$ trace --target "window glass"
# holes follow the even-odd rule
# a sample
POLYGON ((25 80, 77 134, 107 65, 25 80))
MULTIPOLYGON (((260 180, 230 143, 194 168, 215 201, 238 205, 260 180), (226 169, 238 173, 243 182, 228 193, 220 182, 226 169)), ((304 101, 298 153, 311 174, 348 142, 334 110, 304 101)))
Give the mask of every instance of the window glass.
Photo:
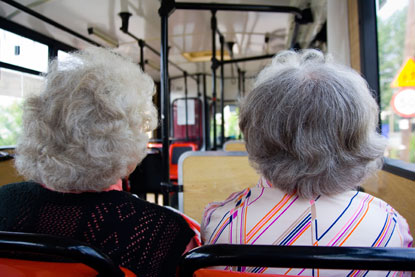
POLYGON ((239 127, 238 121, 239 109, 236 105, 228 105, 224 107, 225 128, 225 136, 226 140, 231 139, 233 140, 242 138, 241 137, 241 133, 239 127))
POLYGON ((48 64, 48 46, 44 44, 34 41, 10 32, 0 29, 0 61, 11 64, 27 68, 41 72, 47 72, 48 64))
POLYGON ((69 58, 70 54, 67 53, 67 52, 60 50, 58 50, 58 61, 63 61, 69 58))
POLYGON ((2 68, 0 70, 0 146, 8 146, 15 145, 18 137, 21 132, 22 124, 22 111, 23 99, 29 95, 40 92, 43 82, 43 77, 35 75, 27 74, 2 68))
MULTIPOLYGON (((225 140, 234 140, 241 139, 241 132, 239 128, 239 108, 235 105, 228 105, 224 107, 224 115, 225 123, 224 127, 225 135, 225 140)), ((216 132, 217 138, 216 136, 217 145, 220 145, 221 141, 221 127, 222 117, 220 112, 217 112, 215 117, 216 119, 216 132)), ((210 130, 210 138, 213 146, 213 119, 212 117, 210 125, 212 127, 210 130)), ((220 109, 218 106, 217 111, 220 109)), ((211 111, 212 113, 212 108, 211 111)))
POLYGON ((413 59, 415 54, 415 1, 405 0, 386 0, 378 2, 377 13, 377 18, 379 57, 379 67, 381 102, 381 114, 382 134, 388 138, 388 145, 385 156, 392 158, 399 159, 408 162, 415 163, 415 64, 413 59))

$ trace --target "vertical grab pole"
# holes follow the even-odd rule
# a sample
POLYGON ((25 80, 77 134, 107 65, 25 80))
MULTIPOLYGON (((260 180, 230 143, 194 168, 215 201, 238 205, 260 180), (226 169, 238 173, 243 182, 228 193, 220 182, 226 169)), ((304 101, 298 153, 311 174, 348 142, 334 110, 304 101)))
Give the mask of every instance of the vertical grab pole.
MULTIPOLYGON (((242 76, 241 71, 239 67, 237 67, 238 81, 238 98, 241 99, 243 97, 242 92, 242 84, 241 86, 242 81, 241 74, 242 76)), ((239 139, 241 139, 241 132, 239 132, 238 140, 239 139)))
POLYGON ((208 151, 210 147, 210 143, 209 126, 209 106, 207 98, 206 76, 206 75, 207 74, 203 74, 203 100, 204 120, 204 139, 205 151, 208 151))
POLYGON ((220 75, 221 85, 221 99, 220 103, 221 107, 221 145, 223 148, 223 146, 225 142, 225 130, 224 105, 224 63, 223 65, 224 57, 224 39, 223 35, 220 35, 220 50, 221 60, 220 67, 220 71, 221 77, 220 75))
POLYGON ((138 43, 140 50, 140 65, 143 72, 145 72, 145 68, 144 53, 144 48, 145 44, 143 40, 139 39, 138 42, 138 43))
POLYGON ((212 101, 213 109, 212 107, 213 119, 213 150, 217 150, 217 141, 216 136, 217 138, 216 129, 216 71, 218 64, 217 65, 218 62, 216 58, 216 33, 217 27, 216 10, 212 10, 211 24, 212 42, 212 66, 211 64, 212 72, 212 101))
POLYGON ((185 115, 186 133, 186 141, 189 141, 188 126, 188 93, 187 80, 187 76, 188 76, 186 71, 184 71, 184 82, 185 100, 185 115))
POLYGON ((243 95, 244 97, 246 93, 245 88, 245 75, 246 71, 243 71, 241 72, 242 76, 242 89, 243 95))
MULTIPOLYGON (((199 101, 200 101, 201 96, 200 85, 200 78, 201 76, 199 72, 196 76, 197 95, 198 102, 199 101)), ((199 148, 202 148, 202 138, 203 134, 200 133, 200 128, 197 137, 199 148)), ((198 121, 194 123, 197 123, 195 124, 199 125, 200 119, 201 118, 197 117, 198 121)), ((204 122, 202 120, 202 131, 204 126, 203 127, 204 122)), ((203 112, 203 107, 199 107, 202 109, 202 114, 203 112)), ((196 121, 196 116, 195 119, 196 121)), ((195 104, 196 106, 196 103, 195 104)))
POLYGON ((201 97, 200 84, 200 75, 202 74, 198 73, 196 77, 197 77, 196 81, 197 89, 197 98, 200 98, 201 97))
POLYGON ((242 96, 241 81, 241 71, 238 66, 237 70, 238 78, 238 95, 240 99, 242 96))
MULTIPOLYGON (((162 150, 162 182, 168 183, 170 182, 169 171, 169 114, 170 103, 169 86, 168 61, 168 18, 170 14, 174 11, 174 1, 170 0, 161 0, 161 6, 159 10, 159 14, 161 18, 161 40, 160 63, 160 75, 161 95, 161 102, 162 116, 161 114, 162 127, 161 129, 163 145, 162 150)), ((164 193, 164 197, 163 204, 165 205, 169 204, 168 193, 164 193)))

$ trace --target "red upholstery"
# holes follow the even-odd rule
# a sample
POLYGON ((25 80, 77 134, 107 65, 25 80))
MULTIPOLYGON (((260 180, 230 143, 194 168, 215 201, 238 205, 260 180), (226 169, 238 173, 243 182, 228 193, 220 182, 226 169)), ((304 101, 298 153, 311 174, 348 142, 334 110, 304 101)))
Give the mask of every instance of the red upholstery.
POLYGON ((147 148, 155 148, 162 149, 162 143, 158 143, 150 142, 147 144, 147 148))
MULTIPOLYGON (((97 271, 81 263, 72 263, 52 262, 32 261, 26 260, 12 259, 0 258, 0 276, 15 277, 57 277, 55 276, 64 277, 71 277, 75 276, 80 277, 88 277, 97 276, 97 271)), ((132 272, 125 268, 120 268, 124 273, 126 277, 132 277, 137 276, 132 272)))
POLYGON ((223 270, 207 269, 203 268, 198 270, 194 272, 193 277, 262 277, 260 276, 267 277, 282 277, 291 276, 289 275, 267 274, 246 273, 242 272, 229 271, 223 270))
POLYGON ((192 142, 176 142, 171 144, 170 143, 169 152, 169 160, 170 166, 169 164, 170 172, 170 179, 174 181, 177 181, 178 177, 178 155, 174 152, 182 148, 188 149, 185 151, 196 151, 197 149, 197 144, 192 142))

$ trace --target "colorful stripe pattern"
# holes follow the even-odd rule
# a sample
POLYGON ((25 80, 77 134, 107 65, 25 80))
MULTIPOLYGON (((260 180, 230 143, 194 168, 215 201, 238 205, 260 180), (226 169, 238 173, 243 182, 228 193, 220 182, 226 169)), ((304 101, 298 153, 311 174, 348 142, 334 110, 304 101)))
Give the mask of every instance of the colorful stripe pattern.
MULTIPOLYGON (((309 200, 301 199, 294 194, 287 194, 274 187, 262 177, 256 186, 231 195, 227 200, 210 204, 205 210, 204 218, 202 224, 202 238, 205 244, 225 243, 242 244, 304 245, 325 246, 411 247, 412 241, 407 223, 395 210, 386 203, 368 194, 360 192, 349 192, 331 197, 319 197, 309 200)), ((332 274, 336 271, 313 269, 282 269, 255 267, 243 267, 231 268, 225 267, 231 270, 256 273, 267 273, 312 276, 323 276, 327 274, 332 274)), ((373 272, 358 270, 338 272, 334 275, 351 276, 400 276, 401 272, 373 272)))

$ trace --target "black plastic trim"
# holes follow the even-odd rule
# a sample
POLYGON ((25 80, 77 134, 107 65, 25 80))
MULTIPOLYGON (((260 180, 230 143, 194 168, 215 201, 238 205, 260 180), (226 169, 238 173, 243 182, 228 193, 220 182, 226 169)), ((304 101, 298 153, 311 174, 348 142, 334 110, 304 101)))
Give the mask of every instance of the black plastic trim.
POLYGON ((393 174, 410 180, 415 181, 415 164, 411 163, 409 163, 399 160, 388 158, 385 157, 383 166, 382 170, 393 174))
MULTIPOLYGON (((381 101, 380 97, 379 72, 378 53, 377 32, 376 3, 373 1, 358 1, 359 25, 360 52, 361 64, 361 72, 372 90, 373 95, 380 108, 381 101)), ((378 127, 381 131, 381 127, 380 112, 379 114, 379 123, 378 127)))
POLYGON ((53 46, 58 49, 66 52, 73 51, 77 50, 77 49, 69 45, 51 38, 44 35, 40 33, 18 24, 12 21, 6 19, 0 16, 0 28, 27 38, 50 46, 48 47, 53 46))
POLYGON ((45 73, 34 70, 28 68, 22 67, 15 65, 7 63, 1 62, 0 63, 0 68, 5 68, 13 70, 30 74, 36 75, 40 75, 40 76, 45 73))
POLYGON ((96 46, 103 46, 98 43, 76 32, 57 22, 33 10, 32 10, 25 6, 15 1, 11 0, 0 0, 22 11, 23 12, 27 13, 36 18, 53 26, 74 36, 87 42, 96 46))
POLYGON ((234 11, 257 12, 265 12, 286 13, 290 13, 295 15, 297 19, 302 19, 302 11, 296 7, 288 6, 261 5, 236 4, 212 3, 187 2, 186 2, 175 2, 175 9, 192 10, 200 10, 221 11, 219 10, 226 11, 234 11))
POLYGON ((76 241, 71 239, 42 234, 12 232, 0 231, 0 257, 8 258, 27 259, 31 259, 35 253, 42 254, 47 254, 68 259, 86 264, 99 272, 99 276, 124 276, 124 274, 119 267, 115 265, 109 257, 98 249, 85 243, 76 241))
POLYGON ((193 272, 200 268, 215 266, 243 266, 268 267, 320 268, 331 269, 348 269, 413 271, 415 270, 415 249, 411 248, 389 248, 381 247, 377 248, 361 247, 290 246, 260 245, 243 245, 217 244, 215 245, 205 245, 190 251, 182 258, 179 268, 179 277, 188 277, 193 276, 193 272))

